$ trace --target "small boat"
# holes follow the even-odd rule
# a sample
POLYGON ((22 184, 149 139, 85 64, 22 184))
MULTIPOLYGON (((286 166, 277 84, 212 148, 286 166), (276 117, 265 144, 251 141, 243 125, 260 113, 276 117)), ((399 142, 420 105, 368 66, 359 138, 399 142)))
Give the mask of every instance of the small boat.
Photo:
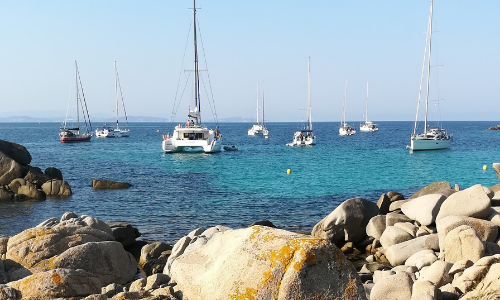
POLYGON ((257 82, 257 109, 256 107, 257 113, 257 124, 253 124, 252 128, 248 129, 248 135, 251 136, 268 136, 268 130, 266 126, 265 127, 264 112, 264 93, 263 91, 262 104, 262 123, 259 122, 259 86, 257 82))
POLYGON ((130 129, 120 129, 119 127, 118 114, 119 110, 118 99, 118 88, 119 90, 122 101, 125 118, 128 124, 123 97, 121 89, 121 86, 119 82, 117 69, 116 65, 116 61, 114 62, 115 80, 115 91, 116 109, 115 107, 116 113, 116 128, 108 126, 104 126, 100 128, 96 129, 95 133, 97 138, 112 138, 125 137, 129 137, 130 129))
POLYGON ((92 136, 92 129, 89 116, 82 85, 78 69, 77 63, 75 60, 75 70, 76 92, 76 124, 71 127, 68 126, 68 122, 69 104, 65 120, 62 127, 60 129, 59 136, 61 143, 79 142, 83 142, 90 141, 92 136), (79 111, 80 107, 82 109, 82 113, 85 124, 85 132, 80 130, 80 116, 79 111))
POLYGON ((434 150, 445 149, 451 147, 451 135, 447 134, 445 129, 440 127, 430 127, 428 124, 429 90, 430 82, 431 58, 432 19, 433 11, 433 0, 431 0, 429 15, 428 26, 424 54, 418 98, 416 115, 413 132, 411 135, 410 145, 406 147, 413 151, 434 150), (425 101, 425 114, 424 129, 423 133, 418 134, 416 133, 418 120, 419 108, 421 97, 422 86, 425 68, 427 68, 426 98, 425 101), (427 66, 425 63, 427 59, 427 66))
POLYGON ((345 88, 345 93, 344 97, 343 108, 342 112, 341 121, 339 129, 339 135, 344 136, 348 135, 352 135, 356 133, 356 130, 353 125, 351 125, 347 124, 345 116, 346 109, 346 97, 347 85, 347 81, 346 79, 345 88))
POLYGON ((365 118, 365 122, 360 124, 360 132, 374 132, 379 130, 378 125, 370 121, 369 122, 367 117, 368 105, 368 81, 367 84, 367 92, 366 97, 365 118))
POLYGON ((292 142, 285 144, 288 146, 309 146, 314 145, 315 141, 315 136, 312 129, 311 103, 310 82, 310 58, 308 58, 308 120, 306 125, 304 129, 296 131, 293 136, 292 142))
POLYGON ((222 148, 226 151, 236 151, 239 149, 237 148, 233 145, 234 146, 225 146, 222 148))
POLYGON ((200 79, 198 62, 197 35, 196 6, 194 1, 193 14, 194 59, 194 110, 188 109, 188 119, 185 128, 180 124, 175 127, 172 135, 164 135, 162 143, 162 148, 165 153, 171 153, 193 151, 201 148, 206 153, 213 153, 220 152, 222 148, 222 136, 217 127, 214 129, 210 129, 201 123, 200 89, 200 79))

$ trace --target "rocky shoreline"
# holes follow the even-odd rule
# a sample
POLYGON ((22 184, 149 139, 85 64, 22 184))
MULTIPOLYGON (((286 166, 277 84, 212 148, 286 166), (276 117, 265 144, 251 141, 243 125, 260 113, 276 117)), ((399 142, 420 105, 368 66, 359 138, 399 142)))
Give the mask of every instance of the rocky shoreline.
MULTIPOLYGON (((159 241, 151 242, 138 240, 140 232, 131 225, 123 223, 107 223, 94 217, 68 212, 60 217, 49 219, 14 236, 0 239, 0 299, 248 299, 446 299, 500 299, 500 238, 498 234, 500 222, 500 184, 490 187, 476 185, 462 190, 457 184, 452 188, 449 182, 435 182, 407 198, 393 190, 383 194, 376 203, 360 198, 348 199, 317 223, 310 234, 295 233, 275 228, 270 221, 257 222, 246 228, 234 229, 218 225, 207 229, 196 228, 172 245, 159 241)), ((0 144, 0 166, 5 165, 5 156, 14 161, 0 144)), ((493 164, 500 181, 500 164, 493 164)), ((7 178, 4 167, 0 172, 0 178, 7 178)), ((29 162, 24 161, 23 170, 27 168, 29 162)), ((23 178, 28 182, 36 186, 30 179, 23 178)))

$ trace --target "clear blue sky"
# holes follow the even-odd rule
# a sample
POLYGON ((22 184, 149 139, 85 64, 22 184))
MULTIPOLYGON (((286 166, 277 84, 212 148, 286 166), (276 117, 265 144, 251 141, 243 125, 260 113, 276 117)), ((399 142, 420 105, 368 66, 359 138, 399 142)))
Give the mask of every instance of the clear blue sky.
MULTIPOLYGON (((307 98, 307 57, 311 56, 311 79, 313 121, 336 121, 340 119, 344 94, 344 83, 347 78, 347 120, 353 123, 362 119, 367 80, 370 86, 369 117, 373 120, 413 120, 415 111, 430 1, 368 1, 295 1, 216 1, 198 0, 198 18, 217 110, 220 119, 232 117, 255 118, 256 82, 264 83, 266 99, 266 119, 272 121, 300 121, 304 118, 307 98)), ((113 60, 117 62, 128 114, 134 116, 156 116, 170 118, 180 71, 191 68, 192 48, 188 48, 185 66, 181 65, 192 17, 192 1, 110 1, 94 0, 8 1, 0 1, 0 116, 25 115, 35 116, 64 115, 71 85, 74 81, 74 61, 77 60, 91 116, 114 116, 113 60)), ((434 5, 433 68, 432 87, 440 93, 431 94, 431 99, 443 99, 439 104, 441 120, 498 120, 500 108, 500 1, 436 0, 434 5)), ((189 103, 187 98, 180 104, 177 120, 183 122, 189 103)), ((203 112, 205 121, 213 118, 205 102, 203 112)))

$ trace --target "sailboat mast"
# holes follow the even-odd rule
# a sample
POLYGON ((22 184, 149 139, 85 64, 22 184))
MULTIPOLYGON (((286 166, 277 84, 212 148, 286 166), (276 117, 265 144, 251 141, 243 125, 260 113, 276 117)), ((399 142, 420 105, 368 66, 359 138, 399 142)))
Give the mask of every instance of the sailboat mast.
POLYGON ((310 81, 310 57, 308 57, 308 122, 309 130, 312 130, 312 123, 311 106, 311 100, 310 81))
POLYGON ((115 92, 116 108, 116 129, 119 129, 118 122, 118 87, 117 76, 117 72, 116 61, 114 61, 114 65, 115 79, 115 92))
POLYGON ((342 114, 341 119, 341 127, 345 127, 344 126, 346 122, 345 121, 345 110, 346 100, 347 82, 347 78, 345 84, 345 89, 344 98, 342 114))
POLYGON ((366 100, 365 115, 365 124, 366 124, 368 120, 367 116, 368 98, 368 81, 367 83, 367 87, 366 100))
POLYGON ((263 101, 262 110, 263 110, 262 117, 262 122, 263 126, 265 126, 265 122, 264 109, 264 89, 263 92, 263 98, 262 96, 263 101))
POLYGON ((194 81, 195 89, 195 106, 197 109, 196 124, 197 126, 200 121, 201 117, 200 113, 201 109, 199 95, 199 75, 198 62, 197 41, 196 19, 196 3, 195 5, 196 0, 193 0, 193 20, 194 27, 193 25, 194 31, 194 61, 195 83, 194 81))
POLYGON ((429 52, 428 59, 427 72, 428 70, 427 77, 427 85, 426 102, 425 119, 424 130, 424 134, 428 133, 427 132, 427 125, 428 105, 429 96, 430 76, 431 56, 431 44, 432 38, 431 40, 432 34, 432 24, 433 4, 433 0, 431 0, 431 3, 429 17, 429 52))
POLYGON ((257 81, 257 104, 256 108, 257 122, 257 126, 259 123, 259 84, 257 81))
POLYGON ((78 70, 77 63, 75 60, 75 72, 76 90, 76 103, 77 107, 76 110, 77 116, 77 120, 78 134, 79 132, 79 95, 78 78, 78 70))

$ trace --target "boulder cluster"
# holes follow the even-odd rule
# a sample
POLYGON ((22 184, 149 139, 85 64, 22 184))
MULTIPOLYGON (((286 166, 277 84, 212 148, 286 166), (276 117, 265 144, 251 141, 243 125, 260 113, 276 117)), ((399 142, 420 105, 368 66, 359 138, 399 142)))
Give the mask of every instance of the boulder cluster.
POLYGON ((359 198, 347 199, 313 228, 312 235, 325 239, 335 244, 347 253, 356 253, 364 257, 363 262, 358 274, 363 282, 367 295, 371 300, 388 299, 500 299, 500 238, 498 234, 500 222, 500 184, 490 187, 477 185, 461 190, 456 184, 453 190, 448 182, 435 182, 406 199, 400 193, 390 192, 382 195, 376 204, 370 201, 359 198))
POLYGON ((47 195, 67 197, 72 194, 70 186, 63 178, 61 171, 53 167, 46 168, 44 172, 39 168, 30 165, 32 157, 25 147, 8 141, 0 140, 0 202, 19 201, 23 201, 31 199, 38 200, 45 200, 47 195))

